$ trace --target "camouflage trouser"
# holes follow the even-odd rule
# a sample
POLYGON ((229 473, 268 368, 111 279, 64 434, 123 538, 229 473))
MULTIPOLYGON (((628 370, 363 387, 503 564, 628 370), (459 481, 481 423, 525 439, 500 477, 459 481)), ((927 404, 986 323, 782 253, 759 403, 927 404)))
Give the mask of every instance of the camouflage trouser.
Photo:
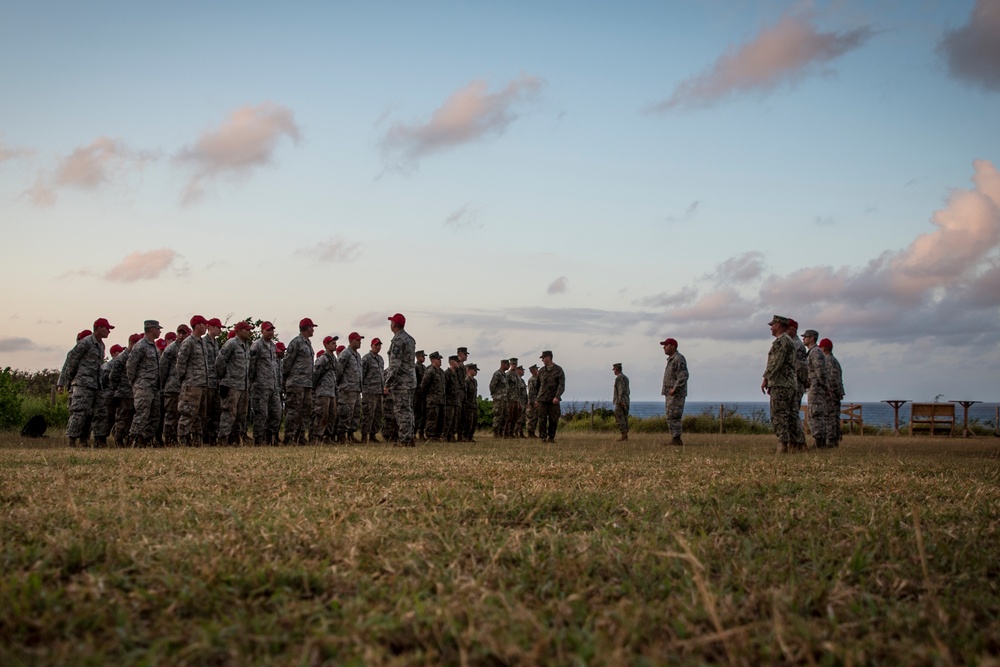
POLYGON ((840 399, 835 396, 828 396, 826 400, 826 436, 828 445, 833 446, 837 446, 842 437, 841 430, 841 404, 840 399))
POLYGON ((307 436, 306 432, 312 411, 313 397, 313 389, 309 387, 287 387, 286 392, 285 444, 305 443, 307 436))
POLYGON ((817 391, 810 389, 808 393, 808 417, 809 427, 813 436, 819 444, 824 444, 827 437, 826 430, 827 422, 826 391, 817 391))
POLYGON ((178 409, 179 415, 177 432, 179 439, 195 445, 200 444, 204 425, 207 403, 207 396, 208 388, 203 386, 189 386, 182 389, 178 397, 178 409))
POLYGON ((116 405, 112 434, 118 446, 124 445, 127 440, 133 417, 135 413, 134 401, 134 397, 116 397, 114 401, 116 405))
POLYGON ((557 428, 561 413, 561 403, 546 402, 539 402, 537 408, 539 420, 539 436, 543 439, 547 439, 554 442, 557 428))
POLYGON ((98 399, 99 406, 95 411, 90 423, 95 439, 106 441, 111 432, 112 422, 111 403, 113 399, 113 393, 110 389, 105 389, 100 391, 98 399))
POLYGON ((796 423, 801 431, 801 423, 799 419, 799 409, 795 402, 799 392, 793 387, 773 387, 769 389, 770 397, 770 410, 772 426, 776 436, 780 443, 789 444, 796 444, 793 439, 796 434, 796 423))
POLYGON ((507 413, 504 425, 503 435, 510 436, 516 435, 521 412, 521 404, 513 400, 506 400, 506 409, 507 413))
POLYGON ((390 396, 393 400, 393 406, 394 418, 398 431, 398 437, 401 443, 411 443, 414 439, 414 416, 412 403, 415 389, 411 388, 395 388, 390 391, 390 396))
POLYGON ((311 433, 313 440, 326 439, 330 439, 335 437, 337 432, 337 398, 332 396, 319 396, 314 399, 311 433))
POLYGON ((460 409, 458 405, 452 404, 445 404, 443 411, 443 429, 442 427, 443 434, 449 442, 456 440, 458 413, 460 409))
POLYGON ((414 395, 413 407, 414 421, 414 433, 424 435, 426 427, 426 399, 417 391, 414 395))
POLYGON ((362 435, 371 436, 377 434, 383 419, 383 394, 368 393, 363 395, 362 423, 361 430, 362 435))
POLYGON ((398 440, 398 426, 395 417, 395 400, 391 393, 384 396, 383 401, 383 414, 384 418, 382 423, 381 432, 383 439, 387 441, 398 440))
POLYGON ((628 420, 630 407, 629 403, 620 403, 615 404, 614 411, 615 420, 619 430, 623 434, 629 432, 629 425, 628 420))
POLYGON ((534 436, 537 432, 538 420, 537 408, 535 406, 535 401, 530 398, 526 408, 526 427, 528 435, 534 436))
POLYGON ((226 395, 221 404, 221 411, 219 428, 217 432, 217 439, 223 444, 240 440, 243 433, 234 427, 241 422, 245 423, 249 397, 246 391, 227 387, 226 395))
POLYGON ((466 407, 463 422, 463 427, 466 439, 471 441, 474 437, 478 424, 479 411, 478 410, 478 404, 474 407, 466 407))
POLYGON ((160 403, 158 390, 141 387, 136 387, 133 392, 134 414, 130 426, 129 435, 134 441, 140 439, 150 445, 155 438, 155 432, 159 419, 160 403))
POLYGON ((210 387, 206 391, 206 404, 203 431, 203 438, 206 443, 212 444, 216 441, 220 423, 222 410, 219 389, 210 387))
POLYGON ((163 440, 168 445, 174 444, 177 439, 178 417, 179 419, 178 404, 179 393, 163 393, 163 440))
POLYGON ((426 407, 426 434, 428 438, 441 438, 444 422, 444 404, 427 402, 426 407))
POLYGON ((272 388, 266 388, 256 387, 251 390, 253 409, 253 432, 255 444, 276 444, 281 423, 282 411, 279 390, 272 388))
POLYGON ((494 436, 502 436, 504 433, 508 410, 505 399, 497 398, 493 400, 493 421, 492 428, 494 436))
POLYGON ((346 390, 348 391, 341 391, 338 396, 338 434, 351 434, 357 431, 359 427, 361 414, 361 398, 359 392, 346 390))
POLYGON ((106 409, 101 399, 101 393, 99 389, 79 386, 74 386, 73 391, 73 398, 69 407, 69 418, 66 431, 69 438, 86 438, 86 433, 91 427, 92 422, 97 422, 103 413, 106 420, 106 409))
POLYGON ((665 396, 665 410, 666 418, 669 430, 672 436, 678 438, 682 436, 682 420, 686 399, 686 395, 677 396, 679 395, 669 396, 665 396))
POLYGON ((805 433, 802 421, 799 415, 801 410, 802 400, 804 392, 796 389, 793 400, 795 416, 792 438, 789 442, 801 446, 806 446, 806 440, 805 433))

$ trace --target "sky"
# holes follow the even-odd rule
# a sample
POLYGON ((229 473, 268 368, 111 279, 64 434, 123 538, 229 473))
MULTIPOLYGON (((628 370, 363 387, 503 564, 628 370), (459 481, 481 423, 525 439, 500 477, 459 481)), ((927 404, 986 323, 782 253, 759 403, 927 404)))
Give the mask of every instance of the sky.
POLYGON ((304 316, 318 322, 317 337, 358 333, 389 339, 388 316, 401 311, 419 348, 446 354, 463 345, 482 368, 481 394, 501 357, 518 357, 527 368, 547 348, 567 373, 566 401, 611 400, 614 362, 623 362, 634 400, 658 400, 665 357, 659 341, 674 336, 690 368, 689 401, 759 401, 773 313, 789 316, 833 341, 850 401, 1000 398, 1000 0, 657 1, 200 3, 56 2, 7 3, 0 26, 0 282, 0 365, 27 370, 60 367, 78 332, 104 316, 116 326, 107 344, 121 343, 149 317, 171 328, 193 316, 270 319, 287 342, 304 316))

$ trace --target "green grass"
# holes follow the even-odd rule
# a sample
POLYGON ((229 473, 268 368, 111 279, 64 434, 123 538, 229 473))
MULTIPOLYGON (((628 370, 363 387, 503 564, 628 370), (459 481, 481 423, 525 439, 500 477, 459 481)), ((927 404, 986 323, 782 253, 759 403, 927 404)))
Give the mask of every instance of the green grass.
POLYGON ((410 448, 370 447, 222 448, 151 450, 84 450, 0 437, 0 664, 624 664, 705 663, 940 664, 985 662, 1000 652, 1000 440, 849 437, 839 450, 775 457, 771 436, 685 435, 686 448, 661 447, 663 436, 637 434, 627 443, 612 443, 610 435, 562 434, 557 445, 486 439, 477 444, 410 448))

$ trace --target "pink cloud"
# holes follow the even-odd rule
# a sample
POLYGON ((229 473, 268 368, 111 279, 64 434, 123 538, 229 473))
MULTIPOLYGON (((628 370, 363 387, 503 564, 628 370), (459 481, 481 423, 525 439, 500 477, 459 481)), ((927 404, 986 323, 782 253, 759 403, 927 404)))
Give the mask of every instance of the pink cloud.
POLYGON ((167 269, 173 265, 179 255, 173 250, 166 247, 145 252, 136 251, 128 255, 118 264, 106 272, 103 276, 106 280, 117 282, 132 282, 157 278, 167 269))
POLYGON ((717 266, 714 276, 721 284, 736 283, 744 283, 760 278, 764 271, 764 255, 757 251, 750 251, 729 259, 717 266))
POLYGON ((757 311, 757 306, 740 295, 734 288, 723 288, 704 295, 689 307, 679 308, 667 311, 665 315, 671 321, 708 321, 741 319, 749 316, 757 311))
POLYGON ((565 276, 560 276, 549 285, 547 289, 547 294, 559 294, 567 292, 567 280, 565 276))
POLYGON ((319 242, 314 246, 298 250, 296 254, 307 256, 323 263, 334 262, 351 262, 357 259, 361 251, 361 244, 357 242, 350 242, 341 238, 332 238, 319 242))
POLYGON ((42 207, 55 205, 59 189, 69 187, 87 191, 93 191, 121 182, 131 171, 142 168, 146 162, 156 159, 155 154, 148 152, 131 150, 125 143, 102 135, 88 145, 78 147, 59 161, 51 174, 44 170, 39 172, 35 183, 23 193, 34 205, 42 207))
POLYGON ((810 75, 821 70, 821 66, 864 44, 874 34, 870 28, 864 27, 840 33, 820 32, 809 22, 808 17, 787 15, 776 24, 763 30, 752 40, 725 53, 705 72, 679 84, 668 99, 652 106, 649 112, 660 113, 676 108, 698 108, 707 107, 738 94, 758 93, 763 95, 773 91, 782 85, 793 85, 810 75))
POLYGON ((409 124, 398 122, 389 127, 382 140, 382 149, 386 158, 397 162, 395 169, 411 169, 426 155, 490 137, 502 134, 517 117, 514 109, 518 104, 535 99, 546 82, 539 77, 523 74, 497 93, 489 93, 486 82, 474 81, 453 94, 437 109, 426 122, 409 124))
POLYGON ((0 140, 0 163, 28 155, 32 152, 20 147, 10 147, 4 142, 0 140))
POLYGON ((246 178, 255 168, 271 164, 281 137, 287 137, 297 144, 300 139, 300 130, 294 118, 294 113, 286 107, 269 102, 254 106, 245 106, 233 112, 223 124, 214 130, 204 132, 193 146, 186 147, 174 157, 175 164, 192 166, 194 172, 185 189, 182 199, 184 204, 194 203, 204 196, 206 187, 217 177, 226 175, 237 178, 246 178))
POLYGON ((994 0, 977 0, 967 24, 957 29, 946 32, 938 46, 938 50, 945 57, 951 76, 987 90, 1000 90, 1000 4, 994 0))

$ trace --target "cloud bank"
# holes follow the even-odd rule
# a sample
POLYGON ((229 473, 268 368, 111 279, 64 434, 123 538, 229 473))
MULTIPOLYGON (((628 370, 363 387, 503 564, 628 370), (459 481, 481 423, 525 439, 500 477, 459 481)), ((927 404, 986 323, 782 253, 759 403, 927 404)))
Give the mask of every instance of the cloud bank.
POLYGON ((56 204, 59 189, 70 188, 85 191, 95 191, 123 181, 130 171, 143 168, 146 163, 157 158, 153 153, 133 150, 120 140, 100 136, 88 145, 78 147, 65 157, 61 158, 53 171, 39 171, 35 182, 24 194, 35 206, 44 207, 56 204))
POLYGON ((938 49, 945 59, 952 77, 990 91, 1000 91, 1000 3, 995 0, 977 0, 968 23, 958 29, 947 31, 938 45, 938 49))
POLYGON ((814 27, 806 16, 786 15, 776 24, 763 30, 749 42, 730 50, 719 58, 704 72, 679 84, 669 98, 650 107, 649 113, 662 113, 675 109, 692 109, 709 107, 737 95, 755 93, 764 96, 783 86, 793 86, 807 77, 821 71, 824 65, 865 44, 874 33, 870 28, 864 27, 839 33, 821 32, 814 27))

